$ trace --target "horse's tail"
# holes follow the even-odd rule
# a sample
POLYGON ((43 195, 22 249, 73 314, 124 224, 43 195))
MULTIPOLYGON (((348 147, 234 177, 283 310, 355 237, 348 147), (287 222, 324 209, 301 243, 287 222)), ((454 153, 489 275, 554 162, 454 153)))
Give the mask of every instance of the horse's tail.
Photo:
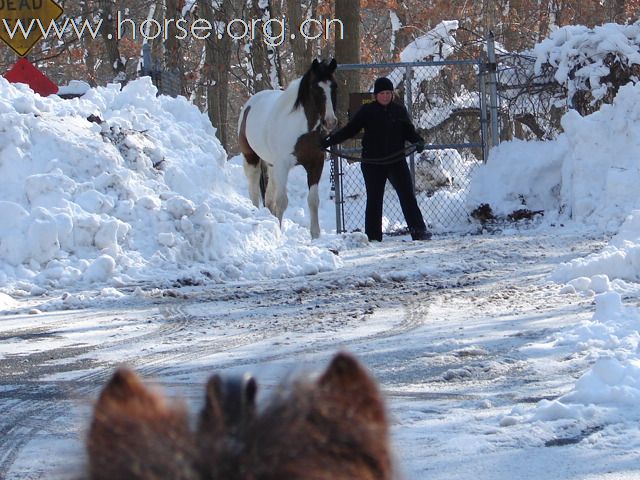
POLYGON ((268 170, 266 164, 253 149, 249 143, 246 131, 246 124, 248 115, 251 109, 251 105, 245 105, 239 124, 238 133, 238 142, 240 150, 244 157, 245 163, 245 173, 249 181, 249 193, 253 204, 258 208, 259 202, 258 193, 262 197, 262 205, 266 206, 265 198, 268 179, 268 170), (258 167, 259 169, 259 179, 258 176, 258 167))
POLYGON ((268 169, 268 165, 264 160, 260 159, 260 167, 261 171, 260 178, 260 191, 262 199, 263 205, 266 206, 266 201, 265 199, 266 195, 266 191, 269 179, 268 169))

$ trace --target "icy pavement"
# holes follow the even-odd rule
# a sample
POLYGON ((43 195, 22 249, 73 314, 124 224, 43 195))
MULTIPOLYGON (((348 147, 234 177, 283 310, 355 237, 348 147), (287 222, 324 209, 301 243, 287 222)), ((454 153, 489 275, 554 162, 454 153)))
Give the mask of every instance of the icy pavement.
POLYGON ((589 478, 640 478, 637 450, 639 439, 636 419, 615 418, 595 408, 592 417, 529 420, 526 413, 572 390, 577 378, 593 364, 589 349, 578 351, 570 345, 548 348, 548 340, 567 328, 594 316, 594 298, 549 281, 548 274, 563 262, 601 250, 605 239, 559 229, 479 236, 449 237, 418 243, 399 238, 340 252, 344 268, 311 276, 260 283, 190 284, 186 279, 169 288, 149 284, 125 287, 117 291, 60 292, 11 304, 0 319, 0 432, 0 477, 10 480, 78 477, 83 461, 82 442, 92 401, 117 364, 127 364, 174 396, 185 398, 195 412, 200 407, 205 379, 213 372, 234 373, 249 371, 257 377, 263 398, 287 376, 317 372, 336 350, 349 350, 361 358, 381 384, 390 408, 399 476, 406 479, 537 479, 543 475, 558 479, 589 478))

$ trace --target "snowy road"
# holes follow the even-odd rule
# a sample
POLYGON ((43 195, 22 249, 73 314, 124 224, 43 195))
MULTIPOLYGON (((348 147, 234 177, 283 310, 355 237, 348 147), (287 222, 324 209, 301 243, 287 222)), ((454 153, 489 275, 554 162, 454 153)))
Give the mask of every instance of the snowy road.
MULTIPOLYGON (((600 453, 602 469, 580 464, 583 441, 606 427, 567 427, 563 433, 535 432, 535 440, 525 426, 500 424, 498 419, 517 405, 524 406, 565 393, 573 380, 586 369, 584 359, 574 353, 560 360, 548 358, 543 351, 528 352, 525 346, 593 313, 593 298, 559 293, 561 286, 549 283, 545 277, 558 263, 599 250, 605 241, 557 230, 551 235, 535 231, 517 234, 440 238, 425 244, 392 239, 377 245, 339 252, 346 266, 338 271, 260 284, 188 285, 188 278, 172 287, 145 285, 120 289, 126 296, 109 298, 92 292, 57 292, 49 297, 26 300, 0 318, 0 478, 10 480, 73 478, 80 470, 83 437, 92 401, 116 364, 129 364, 173 395, 185 398, 195 411, 200 405, 204 381, 213 372, 253 372, 265 393, 291 372, 319 369, 337 349, 357 353, 381 383, 392 415, 394 441, 402 478, 513 478, 513 465, 519 465, 518 479, 538 478, 553 464, 555 479, 588 478, 580 473, 599 471, 605 479, 613 458, 620 459, 618 473, 626 471, 629 458, 614 451, 600 453), (562 366, 548 367, 552 360, 562 366)), ((610 478, 640 478, 620 475, 610 478)))

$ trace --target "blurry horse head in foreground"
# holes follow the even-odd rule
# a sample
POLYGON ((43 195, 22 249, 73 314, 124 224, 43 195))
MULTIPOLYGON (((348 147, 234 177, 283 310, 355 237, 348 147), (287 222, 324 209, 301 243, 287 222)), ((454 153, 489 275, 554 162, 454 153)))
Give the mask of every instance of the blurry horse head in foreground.
POLYGON ((314 381, 298 381, 285 391, 277 393, 262 410, 256 407, 257 386, 254 380, 246 377, 232 382, 215 375, 208 382, 205 389, 205 402, 195 430, 191 428, 186 407, 169 402, 161 395, 148 389, 133 371, 120 368, 103 389, 96 404, 88 436, 89 476, 91 480, 123 479, 132 480, 303 480, 386 480, 392 477, 387 421, 384 404, 375 382, 352 356, 341 352, 335 356, 325 371, 314 381))

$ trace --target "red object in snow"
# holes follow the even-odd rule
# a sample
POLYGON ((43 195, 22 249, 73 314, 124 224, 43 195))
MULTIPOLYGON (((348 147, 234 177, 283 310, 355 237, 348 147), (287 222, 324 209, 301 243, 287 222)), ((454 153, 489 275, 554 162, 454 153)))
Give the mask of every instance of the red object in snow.
POLYGON ((43 96, 47 96, 58 92, 58 86, 54 83, 34 66, 25 58, 20 58, 15 64, 4 76, 10 83, 22 83, 26 84, 35 92, 43 96))

